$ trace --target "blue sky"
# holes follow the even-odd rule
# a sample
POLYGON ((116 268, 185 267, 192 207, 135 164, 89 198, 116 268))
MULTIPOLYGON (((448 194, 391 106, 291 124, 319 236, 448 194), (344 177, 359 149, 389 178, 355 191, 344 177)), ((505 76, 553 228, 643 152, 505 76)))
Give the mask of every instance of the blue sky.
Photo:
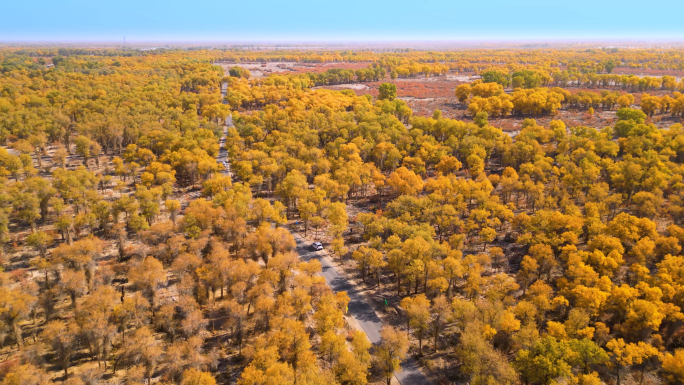
POLYGON ((351 0, 343 1, 282 0, 232 1, 198 0, 194 1, 160 0, 0 0, 0 42, 23 41, 121 41, 125 35, 128 42, 159 41, 205 41, 228 42, 265 41, 398 41, 541 40, 574 39, 632 39, 641 40, 660 39, 684 41, 684 0, 675 1, 595 0, 554 1, 532 0, 508 1, 501 0, 403 1, 351 0))

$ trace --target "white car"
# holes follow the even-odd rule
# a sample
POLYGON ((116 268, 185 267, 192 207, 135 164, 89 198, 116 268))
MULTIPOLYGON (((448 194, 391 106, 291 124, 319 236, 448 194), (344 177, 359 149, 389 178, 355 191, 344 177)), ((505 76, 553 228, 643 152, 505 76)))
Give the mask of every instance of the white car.
POLYGON ((318 242, 314 242, 312 245, 313 249, 317 251, 323 250, 323 246, 322 243, 318 242))

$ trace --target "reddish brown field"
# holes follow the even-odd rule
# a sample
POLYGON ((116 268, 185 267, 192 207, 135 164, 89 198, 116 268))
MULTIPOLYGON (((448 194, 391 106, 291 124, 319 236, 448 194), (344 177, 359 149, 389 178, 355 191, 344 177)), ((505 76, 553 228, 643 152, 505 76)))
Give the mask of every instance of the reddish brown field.
MULTIPOLYGON (((392 82, 397 85, 397 97, 406 102, 416 116, 432 116, 434 110, 438 109, 442 111, 444 117, 465 120, 471 119, 466 106, 458 102, 454 94, 455 89, 462 81, 448 79, 444 76, 427 78, 421 77, 406 79, 398 79, 392 82)), ((589 125, 600 128, 615 123, 615 110, 609 111, 597 109, 595 115, 591 116, 581 110, 564 108, 555 115, 535 116, 514 116, 490 119, 492 124, 508 132, 514 132, 519 130, 523 120, 527 118, 535 118, 540 124, 547 125, 551 120, 561 119, 569 126, 589 125)), ((345 88, 353 89, 357 95, 369 94, 377 98, 379 85, 387 80, 380 82, 370 82, 361 84, 330 86, 322 87, 337 90, 345 88)), ((654 116, 651 121, 659 127, 664 128, 676 123, 680 123, 681 119, 674 119, 667 114, 654 116)), ((581 91, 599 93, 604 90, 627 92, 619 88, 606 88, 568 87, 567 90, 573 94, 581 91)), ((658 90, 646 92, 652 95, 662 96, 671 93, 670 91, 658 90)), ((640 105, 641 92, 634 92, 635 105, 640 105)))

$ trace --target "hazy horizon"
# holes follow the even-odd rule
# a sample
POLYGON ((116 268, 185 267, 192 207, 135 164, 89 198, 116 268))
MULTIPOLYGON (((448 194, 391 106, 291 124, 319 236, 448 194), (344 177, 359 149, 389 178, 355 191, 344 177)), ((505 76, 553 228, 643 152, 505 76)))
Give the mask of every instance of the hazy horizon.
POLYGON ((127 36, 124 44, 123 36, 120 41, 94 40, 75 40, 51 41, 47 40, 23 41, 0 41, 0 47, 52 47, 106 49, 120 49, 124 47, 130 49, 206 49, 281 50, 318 51, 367 50, 382 52, 402 49, 443 51, 469 49, 575 49, 592 48, 647 49, 658 48, 667 49, 684 47, 684 40, 651 39, 631 40, 627 39, 619 40, 588 39, 508 40, 465 40, 423 41, 419 40, 391 41, 350 41, 328 42, 306 41, 268 41, 264 40, 244 41, 206 41, 198 40, 176 41, 169 40, 151 41, 142 41, 130 40, 127 36))
POLYGON ((191 4, 174 1, 163 2, 158 0, 139 2, 124 0, 115 3, 74 0, 51 2, 42 0, 35 2, 15 2, 4 4, 0 19, 0 43, 36 43, 123 42, 123 36, 131 44, 149 42, 184 44, 193 43, 336 43, 460 42, 571 41, 684 41, 684 28, 679 20, 684 6, 671 1, 654 1, 647 6, 633 1, 609 1, 599 3, 583 0, 570 4, 548 4, 539 0, 530 0, 513 4, 502 0, 488 1, 486 8, 476 3, 448 2, 429 0, 416 7, 397 2, 366 2, 351 0, 339 6, 321 4, 308 0, 285 2, 265 0, 256 5, 240 2, 210 0, 191 4))

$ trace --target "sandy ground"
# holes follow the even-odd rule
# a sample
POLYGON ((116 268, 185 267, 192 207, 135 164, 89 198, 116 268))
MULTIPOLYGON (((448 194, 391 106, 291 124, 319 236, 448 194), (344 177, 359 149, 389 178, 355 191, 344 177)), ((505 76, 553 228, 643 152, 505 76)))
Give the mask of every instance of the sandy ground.
POLYGON ((264 63, 214 63, 221 66, 222 65, 227 75, 230 68, 238 66, 249 70, 252 78, 260 78, 268 75, 272 73, 287 72, 293 71, 294 63, 278 62, 264 63))
POLYGON ((473 75, 453 74, 446 74, 446 79, 450 81, 470 82, 482 78, 478 75, 473 75))
POLYGON ((355 63, 306 63, 284 62, 250 63, 225 63, 221 62, 213 64, 223 67, 227 76, 230 67, 237 66, 250 70, 251 78, 260 78, 275 73, 304 73, 309 72, 320 73, 332 68, 357 69, 367 67, 370 63, 365 62, 355 63))
MULTIPOLYGON (((440 109, 445 117, 466 120, 471 120, 466 108, 458 102, 454 95, 454 89, 460 84, 480 79, 480 76, 474 73, 449 73, 442 76, 406 78, 391 80, 397 87, 398 99, 405 101, 412 109, 415 116, 432 116, 434 109, 440 109)), ((490 118, 491 123, 514 135, 519 132, 522 121, 526 118, 536 118, 539 124, 546 125, 553 119, 562 119, 569 127, 589 123, 595 127, 602 127, 615 123, 615 111, 605 111, 598 109, 593 117, 588 116, 585 111, 570 109, 563 109, 554 116, 511 116, 503 118, 490 118)), ((236 65, 249 69, 255 79, 274 73, 297 73, 314 72, 319 73, 331 68, 343 68, 354 69, 367 67, 370 63, 312 63, 274 62, 270 63, 218 63, 227 70, 236 65)), ((377 98, 379 85, 390 80, 385 79, 378 82, 355 83, 316 87, 335 90, 348 89, 354 90, 357 95, 369 94, 377 98)), ((641 77, 645 76, 660 77, 665 75, 674 76, 679 82, 684 76, 684 71, 618 68, 613 73, 620 74, 633 74, 641 77)), ((682 120, 674 119, 667 114, 660 114, 650 120, 659 128, 666 128, 682 120)), ((567 89, 574 93, 581 90, 600 93, 602 88, 568 87, 567 89)), ((659 90, 648 93, 661 96, 671 92, 659 90)), ((640 93, 635 91, 635 102, 638 108, 640 93)))
POLYGON ((355 83, 357 84, 342 84, 329 86, 321 87, 314 87, 314 89, 321 88, 334 89, 350 89, 358 91, 371 89, 371 87, 365 84, 359 83, 355 83))

